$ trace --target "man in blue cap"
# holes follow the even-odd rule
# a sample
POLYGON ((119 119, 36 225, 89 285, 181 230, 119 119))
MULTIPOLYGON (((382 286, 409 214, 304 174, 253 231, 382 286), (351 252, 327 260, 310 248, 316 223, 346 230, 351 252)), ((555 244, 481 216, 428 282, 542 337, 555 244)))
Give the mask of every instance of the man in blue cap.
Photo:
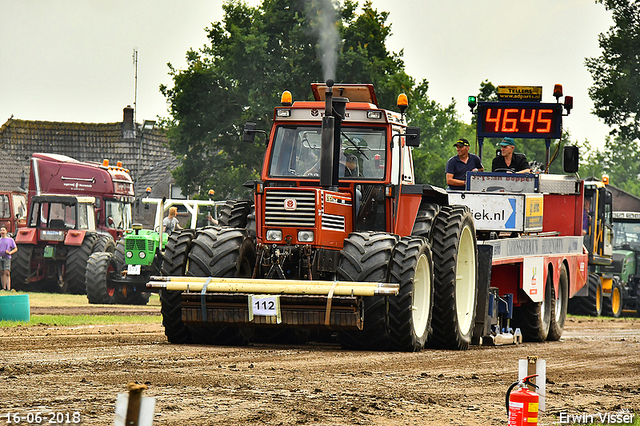
POLYGON ((514 139, 510 137, 504 137, 499 144, 501 155, 497 155, 492 162, 492 172, 499 172, 522 173, 530 173, 530 167, 525 154, 519 153, 514 153, 515 145, 514 139))
POLYGON ((445 171, 446 177, 447 189, 456 190, 464 190, 466 183, 466 175, 468 171, 483 171, 484 169, 480 159, 477 155, 468 153, 470 145, 467 139, 459 138, 454 145, 457 151, 457 155, 450 158, 447 163, 445 171))

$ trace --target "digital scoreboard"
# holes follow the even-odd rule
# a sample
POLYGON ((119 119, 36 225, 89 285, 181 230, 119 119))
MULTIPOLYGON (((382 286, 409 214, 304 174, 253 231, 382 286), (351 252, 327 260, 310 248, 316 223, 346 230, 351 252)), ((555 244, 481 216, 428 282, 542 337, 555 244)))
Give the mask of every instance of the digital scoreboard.
POLYGON ((542 138, 559 139, 562 135, 562 119, 563 105, 559 103, 517 102, 479 102, 478 107, 478 122, 477 133, 478 137, 503 137, 507 136, 515 138, 542 138))

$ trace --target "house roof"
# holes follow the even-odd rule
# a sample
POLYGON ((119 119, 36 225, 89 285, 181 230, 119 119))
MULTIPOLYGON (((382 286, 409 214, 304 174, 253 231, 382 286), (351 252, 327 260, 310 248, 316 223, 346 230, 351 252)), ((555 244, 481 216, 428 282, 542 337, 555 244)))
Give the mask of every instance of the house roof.
POLYGON ((0 127, 0 149, 3 153, 3 165, 0 169, 0 189, 9 189, 19 185, 21 173, 25 169, 28 180, 29 158, 35 152, 66 155, 80 161, 101 163, 105 159, 109 159, 112 165, 121 160, 124 167, 129 169, 134 180, 152 170, 158 162, 173 156, 168 146, 168 140, 163 129, 155 128, 142 134, 141 124, 133 123, 129 107, 125 109, 123 122, 101 123, 60 122, 24 120, 11 118, 0 127))
MULTIPOLYGON (((151 169, 141 176, 139 180, 135 184, 134 190, 136 194, 143 194, 148 187, 154 188, 158 188, 160 183, 167 179, 171 181, 171 171, 175 169, 180 165, 180 161, 176 158, 172 156, 168 156, 158 161, 151 169)), ((168 196, 171 194, 165 194, 168 196)))

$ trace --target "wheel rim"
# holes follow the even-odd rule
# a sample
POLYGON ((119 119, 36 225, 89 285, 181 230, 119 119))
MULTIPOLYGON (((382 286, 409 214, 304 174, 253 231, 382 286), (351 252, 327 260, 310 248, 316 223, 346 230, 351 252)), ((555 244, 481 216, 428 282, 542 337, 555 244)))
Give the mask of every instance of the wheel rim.
POLYGON ((429 262, 426 256, 423 253, 418 260, 414 280, 412 311, 412 319, 414 331, 417 337, 424 335, 428 323, 429 309, 431 302, 431 274, 429 262))
POLYGON ((561 319, 562 311, 562 302, 564 298, 563 289, 561 285, 558 285, 558 296, 556 300, 555 306, 555 310, 554 314, 556 323, 559 323, 561 319))
POLYGON ((611 297, 612 301, 611 303, 612 307, 612 311, 615 315, 616 314, 620 311, 621 299, 620 289, 618 287, 614 287, 612 291, 612 295, 611 297))
MULTIPOLYGON (((541 317, 544 323, 548 322, 548 317, 547 315, 550 309, 550 305, 553 295, 552 297, 553 286, 552 281, 552 277, 550 273, 548 273, 547 284, 544 297, 541 303, 540 310, 541 317)), ((554 315, 557 319, 556 313, 554 315)))
POLYGON ((599 313, 601 309, 602 297, 602 289, 600 285, 598 285, 596 291, 596 299, 595 304, 597 313, 598 311, 599 313))
POLYGON ((475 299, 476 279, 476 262, 474 241, 472 233, 469 226, 465 226, 462 231, 459 244, 458 257, 456 265, 456 288, 455 290, 457 318, 459 327, 462 334, 467 334, 472 324, 473 312, 475 299))

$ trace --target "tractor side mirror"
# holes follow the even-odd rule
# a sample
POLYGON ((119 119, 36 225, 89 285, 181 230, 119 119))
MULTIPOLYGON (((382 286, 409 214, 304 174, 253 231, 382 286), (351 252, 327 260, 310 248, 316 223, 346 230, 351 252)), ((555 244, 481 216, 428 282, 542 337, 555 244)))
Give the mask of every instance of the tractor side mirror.
POLYGON ((407 126, 405 135, 406 137, 406 145, 412 147, 419 147, 420 143, 420 128, 418 127, 408 127, 407 126))
POLYGON ((255 140, 255 135, 257 126, 256 123, 248 122, 246 122, 244 126, 243 137, 243 142, 253 143, 255 140))
POLYGON ((250 122, 246 122, 244 126, 243 135, 243 142, 253 143, 255 140, 255 134, 260 133, 265 135, 265 140, 268 133, 263 130, 257 130, 257 124, 250 122))
POLYGON ((579 151, 577 146, 565 145, 563 149, 563 169, 565 173, 577 173, 579 168, 579 151))

